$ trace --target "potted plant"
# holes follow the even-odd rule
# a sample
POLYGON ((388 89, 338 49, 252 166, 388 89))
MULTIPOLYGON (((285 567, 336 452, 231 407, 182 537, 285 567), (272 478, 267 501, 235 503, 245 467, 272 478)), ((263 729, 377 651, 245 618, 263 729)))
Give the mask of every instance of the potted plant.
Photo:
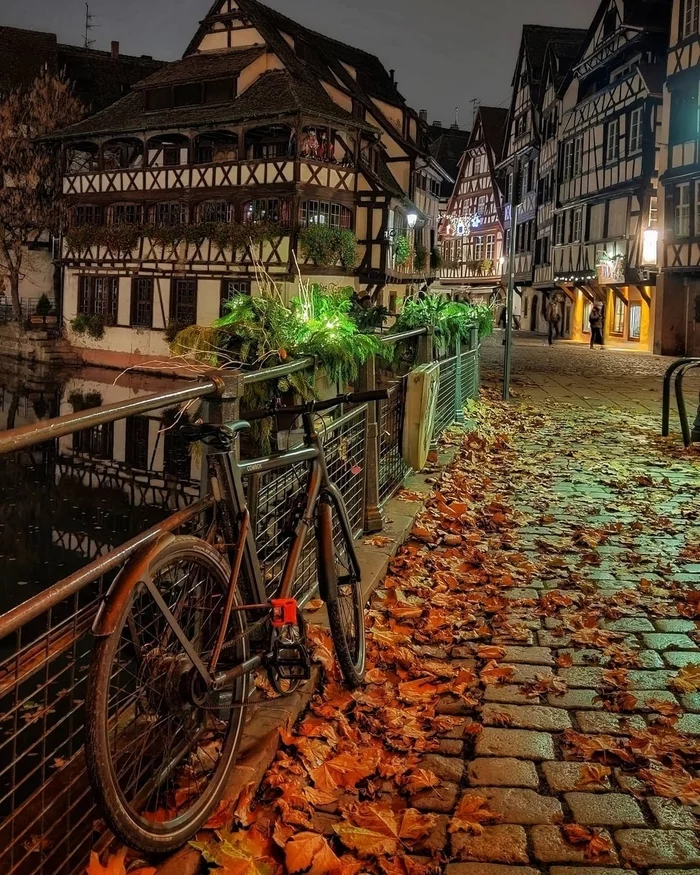
POLYGON ((34 325, 38 324, 41 325, 46 325, 46 319, 52 309, 51 302, 46 294, 42 294, 36 305, 34 313, 30 315, 30 323, 34 325))
POLYGON ((404 266, 409 260, 412 253, 412 248, 409 239, 404 235, 400 235, 395 238, 394 245, 394 256, 396 266, 404 266))

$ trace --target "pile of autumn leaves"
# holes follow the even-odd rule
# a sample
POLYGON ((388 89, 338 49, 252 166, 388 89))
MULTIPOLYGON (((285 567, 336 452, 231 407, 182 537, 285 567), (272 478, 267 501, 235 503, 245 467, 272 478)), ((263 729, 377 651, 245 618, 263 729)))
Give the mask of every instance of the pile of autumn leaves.
MULTIPOLYGON (((529 644, 532 618, 550 618, 553 633, 571 638, 571 649, 595 650, 605 671, 599 693, 603 709, 622 715, 640 708, 629 687, 628 671, 643 667, 638 652, 628 645, 626 634, 601 628, 602 622, 644 612, 655 617, 700 617, 700 599, 677 585, 642 581, 640 587, 602 598, 560 554, 543 552, 536 562, 518 550, 516 532, 521 521, 511 507, 509 478, 521 462, 506 436, 493 430, 465 437, 456 461, 444 475, 413 530, 413 540, 401 551, 369 608, 367 685, 353 694, 341 686, 328 633, 314 628, 315 658, 325 667, 325 685, 298 726, 282 732, 282 746, 255 800, 248 789, 235 805, 218 813, 195 846, 215 869, 228 875, 274 875, 278 873, 428 875, 440 872, 449 855, 450 836, 462 832, 477 834, 501 819, 479 795, 464 796, 447 820, 413 806, 417 794, 440 793, 441 779, 420 763, 423 754, 441 750, 440 737, 464 740, 467 753, 482 728, 478 718, 485 687, 513 682, 514 666, 504 665, 504 644, 529 644), (526 586, 534 576, 557 581, 557 587, 536 598, 506 599, 512 586, 526 586)), ((585 735, 569 729, 560 736, 567 759, 583 762, 579 789, 603 787, 614 766, 636 778, 639 790, 692 805, 700 803, 700 782, 690 769, 700 760, 700 742, 677 731, 678 705, 651 701, 643 705, 654 717, 644 731, 628 726, 624 735, 585 735)), ((606 863, 611 847, 601 831, 570 823, 562 827, 565 837, 593 863, 606 863)), ((535 704, 568 691, 562 678, 544 673, 519 688, 535 704)), ((613 533, 578 527, 571 530, 571 555, 594 550, 613 533)), ((700 691, 700 667, 681 668, 671 685, 679 692, 700 691)), ((532 426, 527 413, 510 410, 502 416, 515 431, 532 426)), ((559 652, 558 667, 573 665, 571 652, 559 652)), ((533 473, 533 504, 543 482, 533 473)), ((505 711, 495 722, 506 727, 513 721, 505 711)))

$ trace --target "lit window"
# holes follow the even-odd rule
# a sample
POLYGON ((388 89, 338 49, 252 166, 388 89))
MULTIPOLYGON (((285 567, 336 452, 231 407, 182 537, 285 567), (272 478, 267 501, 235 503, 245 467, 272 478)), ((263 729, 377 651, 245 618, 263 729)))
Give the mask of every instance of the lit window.
POLYGON ((629 303, 629 340, 639 340, 641 336, 641 314, 642 310, 640 302, 629 303))
POLYGON ((585 300, 583 304, 582 325, 582 333, 590 333, 591 329, 589 320, 592 308, 592 304, 589 300, 585 300))
POLYGON ((488 261, 493 261, 495 252, 495 236, 491 234, 486 236, 486 243, 485 256, 488 261))
POLYGON ((203 223, 230 223, 233 219, 233 206, 225 201, 206 201, 201 204, 199 210, 199 220, 203 223))
POLYGON ((349 208, 339 204, 333 204, 321 201, 309 200, 301 203, 301 224, 305 226, 315 224, 326 225, 330 227, 348 229, 352 229, 352 212, 349 208))
POLYGON ((624 330, 624 326, 626 309, 625 302, 615 295, 613 318, 612 334, 622 335, 624 330))
POLYGON ((474 257, 476 261, 481 261, 484 257, 484 238, 481 236, 474 236, 474 257))
POLYGON ((582 209, 578 209, 573 212, 572 231, 572 242, 580 242, 582 238, 582 219, 583 213, 582 209))

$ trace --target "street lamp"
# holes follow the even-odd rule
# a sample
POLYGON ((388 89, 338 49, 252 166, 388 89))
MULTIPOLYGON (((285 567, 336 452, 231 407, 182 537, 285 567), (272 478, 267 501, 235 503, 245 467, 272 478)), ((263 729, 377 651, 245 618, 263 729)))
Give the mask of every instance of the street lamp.
POLYGON ((418 215, 414 212, 412 212, 407 215, 407 219, 408 227, 411 229, 415 228, 416 224, 418 220, 418 215))

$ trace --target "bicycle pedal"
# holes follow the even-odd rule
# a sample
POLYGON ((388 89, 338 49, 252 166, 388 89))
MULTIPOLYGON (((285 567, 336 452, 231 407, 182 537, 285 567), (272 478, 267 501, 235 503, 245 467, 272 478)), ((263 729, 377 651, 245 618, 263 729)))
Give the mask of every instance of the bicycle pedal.
POLYGON ((287 642, 278 639, 274 643, 273 650, 270 661, 280 678, 286 680, 295 680, 299 679, 308 680, 311 676, 311 662, 308 650, 303 643, 295 642, 287 642))

